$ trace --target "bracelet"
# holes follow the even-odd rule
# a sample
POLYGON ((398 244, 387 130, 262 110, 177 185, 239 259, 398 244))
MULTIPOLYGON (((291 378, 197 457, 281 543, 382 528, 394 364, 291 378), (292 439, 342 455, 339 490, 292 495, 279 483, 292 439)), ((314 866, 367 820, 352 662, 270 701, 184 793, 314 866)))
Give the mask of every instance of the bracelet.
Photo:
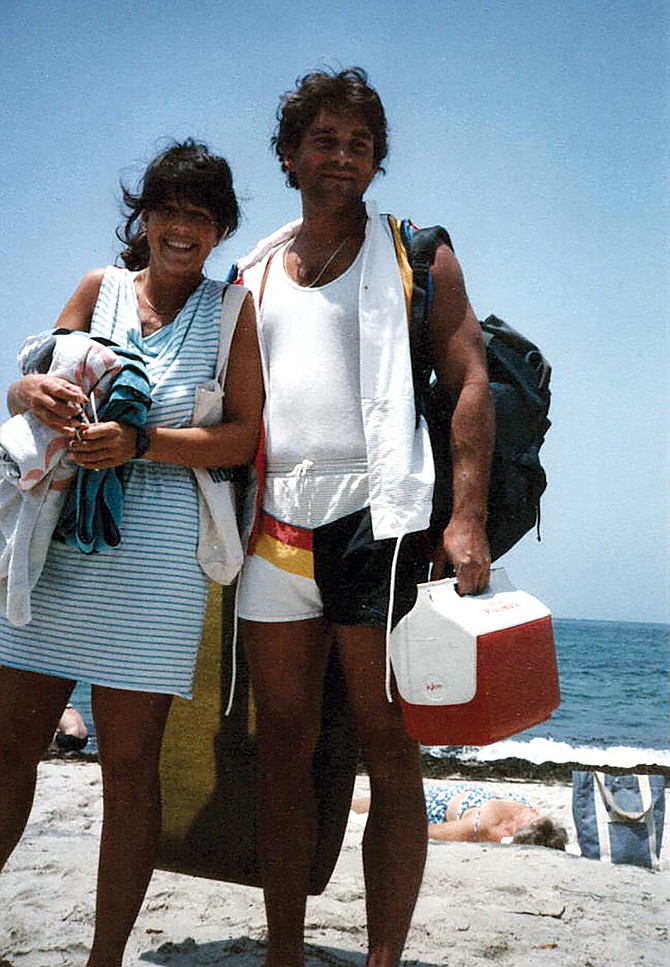
POLYGON ((135 459, 141 459, 150 447, 151 441, 149 434, 144 426, 138 426, 136 434, 136 440, 135 459))

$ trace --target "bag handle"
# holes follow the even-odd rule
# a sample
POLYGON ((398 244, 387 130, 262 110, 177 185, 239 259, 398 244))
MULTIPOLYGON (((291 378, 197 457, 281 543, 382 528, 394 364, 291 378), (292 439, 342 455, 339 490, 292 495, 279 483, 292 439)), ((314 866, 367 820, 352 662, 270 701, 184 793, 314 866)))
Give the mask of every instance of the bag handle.
POLYGON ((223 293, 220 326, 219 345, 215 376, 223 389, 225 380, 230 350, 242 304, 249 290, 240 285, 234 284, 227 284, 223 293))
POLYGON ((648 805, 640 811, 626 811, 621 809, 618 805, 611 791, 605 783, 604 773, 600 772, 594 772, 594 776, 602 799, 612 812, 616 816, 625 821, 637 822, 644 818, 650 813, 654 806, 653 798, 649 797, 648 805))
POLYGON ((456 577, 448 577, 437 580, 429 580, 425 585, 425 589, 428 596, 432 599, 437 591, 441 595, 446 593, 458 599, 462 598, 457 589, 458 583, 456 577))

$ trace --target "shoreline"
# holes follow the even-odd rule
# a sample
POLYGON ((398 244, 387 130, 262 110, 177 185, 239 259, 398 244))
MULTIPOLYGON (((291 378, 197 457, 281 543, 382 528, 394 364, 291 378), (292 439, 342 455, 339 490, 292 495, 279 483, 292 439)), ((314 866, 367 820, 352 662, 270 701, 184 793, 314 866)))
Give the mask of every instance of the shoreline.
POLYGON ((518 757, 512 757, 482 761, 465 761, 457 757, 435 757, 427 753, 421 753, 422 772, 425 778, 446 779, 454 777, 481 780, 487 779, 504 781, 513 779, 544 783, 572 783, 572 771, 603 771, 613 774, 661 774, 670 780, 670 767, 643 763, 632 767, 614 766, 610 765, 602 766, 586 765, 576 761, 566 762, 546 761, 538 764, 518 757))
MULTIPOLYGON (((640 763, 633 766, 597 765, 581 763, 577 761, 546 761, 538 763, 516 756, 481 761, 464 759, 457 756, 438 757, 422 750, 420 755, 422 775, 426 779, 439 779, 444 780, 452 778, 481 781, 485 780, 498 781, 516 780, 538 783, 572 783, 572 771, 604 771, 611 774, 662 774, 670 784, 670 767, 660 764, 640 763)), ((77 752, 65 752, 54 750, 44 754, 43 762, 57 761, 91 763, 98 763, 99 757, 97 752, 88 753, 84 750, 77 752)), ((358 775, 365 775, 365 769, 359 764, 358 775)))

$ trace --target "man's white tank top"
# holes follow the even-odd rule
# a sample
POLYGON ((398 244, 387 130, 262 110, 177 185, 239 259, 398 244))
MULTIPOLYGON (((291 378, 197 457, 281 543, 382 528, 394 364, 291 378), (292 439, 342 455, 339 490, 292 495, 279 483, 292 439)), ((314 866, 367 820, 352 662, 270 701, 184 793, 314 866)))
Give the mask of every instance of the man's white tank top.
POLYGON ((342 276, 320 287, 304 288, 291 281, 284 268, 285 247, 275 254, 266 281, 259 321, 268 361, 266 416, 266 483, 264 493, 264 509, 285 522, 312 528, 358 510, 368 504, 366 445, 361 411, 359 327, 358 309, 362 259, 360 253, 342 276))

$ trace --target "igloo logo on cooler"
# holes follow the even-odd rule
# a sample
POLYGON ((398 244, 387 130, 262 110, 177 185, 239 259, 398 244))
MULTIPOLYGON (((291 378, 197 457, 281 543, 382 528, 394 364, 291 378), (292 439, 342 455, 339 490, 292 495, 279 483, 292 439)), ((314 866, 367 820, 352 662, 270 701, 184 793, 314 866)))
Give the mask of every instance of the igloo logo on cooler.
POLYGON ((511 610, 518 609, 522 605, 517 601, 512 601, 493 605, 488 607, 484 607, 481 609, 482 613, 489 614, 495 614, 511 610))

